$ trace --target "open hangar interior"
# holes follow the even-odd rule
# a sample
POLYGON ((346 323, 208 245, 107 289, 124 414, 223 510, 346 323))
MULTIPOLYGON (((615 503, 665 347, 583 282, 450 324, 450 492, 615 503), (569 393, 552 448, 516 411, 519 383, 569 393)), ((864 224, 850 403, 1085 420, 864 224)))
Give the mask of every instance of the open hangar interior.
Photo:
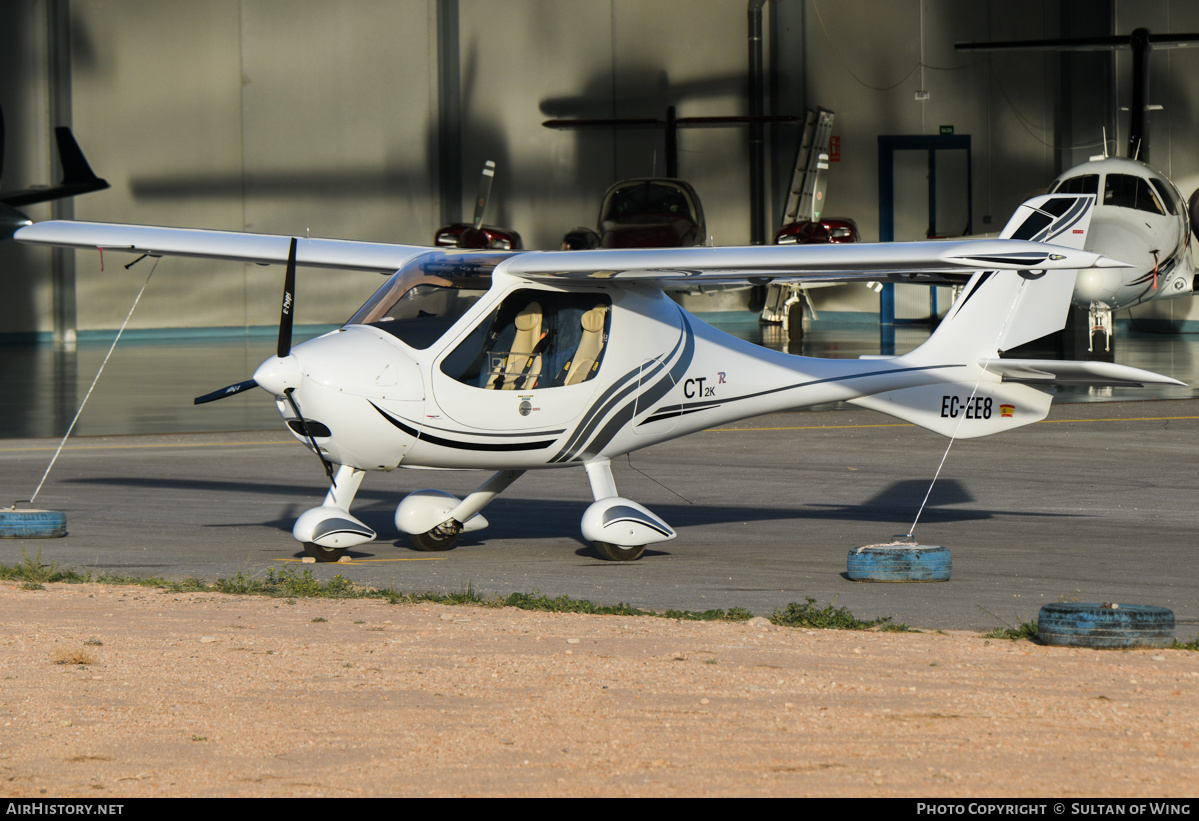
MULTIPOLYGON (((660 129, 561 131, 542 126, 547 119, 574 117, 661 117, 672 104, 680 117, 750 114, 750 20, 761 13, 764 113, 802 117, 807 109, 831 109, 839 151, 830 165, 825 215, 856 219, 865 241, 879 239, 879 135, 954 134, 971 136, 971 209, 955 187, 965 165, 943 165, 936 235, 997 232, 1017 205, 1063 170, 1099 152, 1127 152, 1129 53, 956 52, 954 43, 1127 33, 1140 26, 1157 33, 1199 31, 1199 5, 1179 0, 1004 0, 765 0, 340 0, 25 0, 0 6, 1 103, 6 127, 3 187, 8 190, 57 180, 53 127, 70 126, 96 173, 112 183, 108 190, 25 210, 34 221, 55 217, 429 244, 438 225, 470 217, 481 166, 494 159, 498 170, 485 222, 517 229, 528 248, 557 249, 565 230, 594 225, 602 192, 617 179, 665 173, 660 129)), ((96 253, 62 254, 0 242, 0 333, 11 339, 65 339, 119 327, 146 275, 148 261, 127 271, 120 254, 103 262, 96 253)), ((724 246, 770 240, 787 193, 802 129, 790 124, 766 128, 765 226, 751 237, 749 131, 744 127, 680 131, 679 172, 702 196, 711 243, 724 246)), ((276 324, 281 271, 250 265, 166 258, 129 324, 138 329, 249 328, 276 324)), ((1176 182, 1186 198, 1199 184, 1199 49, 1154 52, 1150 72, 1149 160, 1176 182)), ((298 323, 339 324, 379 285, 376 275, 300 271, 298 323)), ((928 232, 926 162, 919 156, 896 164, 896 239, 922 239, 928 232)), ((859 286, 820 294, 822 311, 878 312, 878 296, 859 286)), ((1135 309, 1183 320, 1199 313, 1189 298, 1135 309)))

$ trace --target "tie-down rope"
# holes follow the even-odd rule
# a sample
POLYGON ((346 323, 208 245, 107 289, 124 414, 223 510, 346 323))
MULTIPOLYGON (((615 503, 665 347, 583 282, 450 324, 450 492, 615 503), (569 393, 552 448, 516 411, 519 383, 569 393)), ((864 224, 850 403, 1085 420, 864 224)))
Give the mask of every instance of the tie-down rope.
POLYGON ((136 296, 130 309, 103 361, 76 414, 56 450, 40 482, 29 500, 25 500, 31 505, 38 495, 66 442, 73 430, 104 369, 153 275, 160 257, 155 261, 144 283, 136 296))
MULTIPOLYGON (((964 413, 959 418, 955 426, 949 442, 914 520, 908 532, 905 536, 908 540, 912 539, 916 526, 931 495, 932 490, 947 459, 949 453, 960 427, 966 418, 964 413)), ((1027 280, 1022 278, 1020 286, 996 337, 993 347, 998 352, 998 346, 1013 314, 1027 280)), ((980 368, 979 374, 974 385, 969 401, 973 401, 981 383, 982 375, 986 372, 986 368, 980 368)))

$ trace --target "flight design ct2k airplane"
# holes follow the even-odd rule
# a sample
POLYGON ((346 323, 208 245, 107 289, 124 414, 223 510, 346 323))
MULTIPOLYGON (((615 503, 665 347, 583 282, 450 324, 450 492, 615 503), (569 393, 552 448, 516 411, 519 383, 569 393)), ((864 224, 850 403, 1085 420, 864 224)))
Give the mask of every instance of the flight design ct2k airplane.
POLYGON ((323 503, 298 517, 292 535, 321 560, 334 560, 377 535, 348 511, 366 472, 410 468, 486 470, 494 474, 463 500, 434 489, 409 493, 396 508, 395 525, 422 550, 448 550, 461 534, 487 527, 481 510, 528 469, 576 467, 585 470, 595 500, 582 515, 581 532, 606 560, 637 560, 648 545, 676 538, 673 528, 645 507, 618 494, 609 460, 644 447, 746 417, 839 400, 880 411, 948 436, 967 438, 999 433, 1046 417, 1056 384, 1071 383, 1114 385, 1182 384, 1170 378, 1114 363, 1001 359, 998 353, 1063 328, 1077 273, 1124 264, 1083 249, 1095 197, 1061 194, 1033 199, 1019 208, 999 239, 958 242, 628 249, 552 252, 475 251, 187 229, 57 221, 34 224, 16 232, 20 242, 164 256, 178 255, 287 265, 277 355, 262 363, 251 379, 196 399, 198 404, 258 387, 270 393, 292 434, 321 457, 332 482, 323 503), (697 319, 667 297, 661 288, 684 283, 875 280, 945 282, 947 274, 976 271, 934 334, 922 346, 902 356, 831 360, 778 353, 724 334, 697 319), (296 265, 389 272, 391 277, 342 328, 291 347, 296 265))

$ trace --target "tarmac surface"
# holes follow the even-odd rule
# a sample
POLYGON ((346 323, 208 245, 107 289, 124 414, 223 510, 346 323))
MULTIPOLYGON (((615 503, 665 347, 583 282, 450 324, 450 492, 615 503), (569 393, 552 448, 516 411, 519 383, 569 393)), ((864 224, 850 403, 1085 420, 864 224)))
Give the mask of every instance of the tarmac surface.
MULTIPOLYGON (((744 607, 760 616, 807 598, 925 629, 985 630, 1035 620, 1042 604, 1060 601, 1121 602, 1169 607, 1177 618, 1176 638, 1189 642, 1199 631, 1199 577, 1193 561, 1199 509, 1195 503, 1199 401, 1161 401, 1055 404, 1047 421, 994 437, 955 442, 914 530, 918 542, 952 549, 953 578, 945 583, 877 584, 850 581, 845 574, 848 551, 910 530, 949 440, 876 413, 856 409, 776 414, 704 432, 635 453, 613 465, 620 494, 645 504, 674 526, 679 538, 650 548, 639 562, 604 562, 579 534, 579 519, 592 498, 582 469, 530 471, 484 511, 492 526, 461 538, 449 553, 419 553, 398 536, 391 518, 402 495, 425 486, 466 494, 487 478, 481 473, 401 470, 367 476, 352 511, 381 534, 376 542, 351 550, 349 563, 299 565, 305 553, 289 534, 295 516, 322 501, 327 483, 317 460, 284 431, 80 437, 70 439, 36 500, 36 507, 66 512, 69 533, 61 539, 0 540, 0 563, 17 564, 26 556, 94 573, 204 580, 290 568, 406 592, 475 590, 483 595, 534 592, 658 610, 744 607)), ((0 504, 30 497, 59 443, 55 438, 0 439, 0 504)))

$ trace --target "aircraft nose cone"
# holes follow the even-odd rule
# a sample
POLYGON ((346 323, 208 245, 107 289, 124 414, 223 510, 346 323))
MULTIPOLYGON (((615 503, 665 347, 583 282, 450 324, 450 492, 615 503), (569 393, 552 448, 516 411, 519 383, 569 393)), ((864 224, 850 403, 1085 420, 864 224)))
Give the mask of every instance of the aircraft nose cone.
POLYGON ((292 355, 283 358, 273 357, 263 362, 255 372, 253 378, 257 385, 276 396, 284 396, 287 388, 297 388, 301 385, 302 375, 298 360, 292 355))

